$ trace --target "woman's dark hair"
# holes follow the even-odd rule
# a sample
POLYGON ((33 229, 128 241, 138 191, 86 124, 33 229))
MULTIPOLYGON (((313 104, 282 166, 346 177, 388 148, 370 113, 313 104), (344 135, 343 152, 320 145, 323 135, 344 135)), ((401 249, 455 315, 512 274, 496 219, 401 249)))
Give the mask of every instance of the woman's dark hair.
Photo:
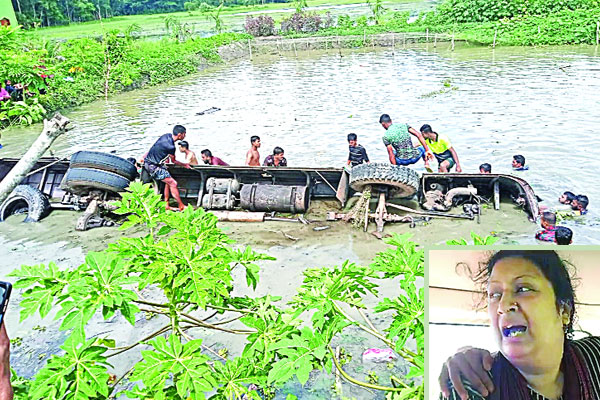
POLYGON ((569 323, 565 331, 565 335, 570 338, 572 336, 575 313, 575 296, 571 277, 566 264, 558 255, 555 251, 549 250, 501 250, 492 255, 485 266, 481 269, 474 279, 481 284, 483 288, 486 288, 494 267, 499 261, 508 258, 519 258, 524 259, 534 264, 542 273, 551 284, 554 290, 557 310, 564 305, 570 307, 570 316, 569 323))

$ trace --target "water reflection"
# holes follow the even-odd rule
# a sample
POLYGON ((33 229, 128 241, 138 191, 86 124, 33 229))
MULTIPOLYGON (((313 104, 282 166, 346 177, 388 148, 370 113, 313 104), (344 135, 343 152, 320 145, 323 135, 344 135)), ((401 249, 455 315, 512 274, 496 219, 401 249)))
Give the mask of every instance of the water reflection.
MULTIPOLYGON (((594 205, 600 190, 594 184, 596 155, 584 149, 596 140, 595 127, 599 126, 600 90, 599 57, 594 47, 506 48, 457 47, 456 52, 450 52, 446 43, 438 43, 435 49, 431 43, 420 48, 347 52, 341 57, 335 52, 311 52, 309 56, 264 57, 215 68, 170 84, 123 94, 85 106, 68 114, 77 127, 54 145, 55 153, 62 156, 81 149, 111 151, 123 156, 142 155, 159 135, 170 130, 175 123, 188 127, 188 140, 192 149, 198 151, 207 148, 231 164, 243 164, 251 135, 260 135, 262 139, 261 157, 265 156, 276 146, 284 147, 289 164, 304 166, 341 166, 347 155, 346 133, 355 132, 373 160, 386 161, 386 152, 381 141, 383 131, 377 122, 380 113, 389 113, 395 121, 407 122, 416 127, 428 122, 435 130, 448 134, 457 150, 465 172, 475 172, 480 163, 490 162, 494 172, 509 172, 512 154, 524 154, 531 169, 520 174, 551 207, 562 190, 570 190, 590 196, 592 212, 586 217, 587 225, 575 226, 575 244, 600 243, 600 232, 595 225, 594 205), (432 97, 422 95, 441 89, 444 79, 449 79, 458 90, 432 97), (194 113, 214 106, 222 109, 217 113, 199 116, 194 113)), ((37 126, 5 131, 0 156, 19 156, 41 128, 37 126)))

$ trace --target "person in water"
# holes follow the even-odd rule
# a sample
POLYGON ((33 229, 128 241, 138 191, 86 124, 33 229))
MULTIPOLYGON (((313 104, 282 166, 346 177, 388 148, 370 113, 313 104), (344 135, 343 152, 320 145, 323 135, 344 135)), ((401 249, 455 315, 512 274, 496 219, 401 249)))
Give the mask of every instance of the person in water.
POLYGON ((272 154, 266 157, 264 161, 263 166, 287 167, 287 161, 285 157, 284 156, 284 150, 280 147, 275 147, 272 154))
POLYGON ((559 245, 570 245, 572 242, 573 233, 571 229, 567 227, 563 226, 559 226, 556 228, 555 237, 556 243, 559 245))
POLYGON ((512 166, 515 171, 523 171, 528 170, 529 166, 525 166, 525 157, 522 155, 514 155, 513 158, 512 162, 512 166))
POLYGON ((201 155, 202 159, 205 164, 214 165, 227 166, 230 164, 228 164, 218 157, 212 155, 212 153, 209 149, 206 149, 202 150, 201 155))
POLYGON ((184 154, 185 159, 185 163, 192 165, 198 165, 199 163, 197 158, 194 152, 190 150, 189 149, 189 143, 183 140, 178 143, 179 149, 180 152, 184 154))
POLYGON ((587 214, 587 209, 589 202, 589 198, 585 195, 578 195, 572 200, 571 205, 572 209, 577 213, 574 215, 583 215, 587 214))
POLYGON ((385 146, 388 152, 390 163, 394 165, 408 165, 416 163, 423 157, 426 169, 430 169, 428 160, 433 159, 433 155, 420 132, 411 127, 407 124, 393 124, 392 120, 388 114, 381 114, 379 122, 386 131, 382 139, 385 146), (410 134, 416 136, 421 144, 419 147, 413 147, 410 134))
POLYGON ((358 144, 357 139, 357 135, 353 133, 349 133, 347 138, 349 145, 349 157, 348 155, 347 165, 355 166, 364 163, 370 163, 366 150, 362 145, 358 144))
POLYGON ((251 147, 248 151, 246 157, 246 165, 251 166, 260 166, 260 155, 258 150, 261 146, 261 142, 259 136, 252 136, 250 139, 251 143, 251 147))
POLYGON ((463 172, 456 152, 452 145, 448 136, 444 134, 440 134, 432 130, 431 126, 429 124, 425 124, 419 129, 425 140, 425 141, 433 153, 438 162, 438 172, 447 173, 456 164, 456 172, 463 172))
POLYGON ((563 262, 555 251, 543 250, 503 250, 494 254, 478 276, 480 282, 485 288, 488 310, 494 335, 499 347, 499 353, 491 354, 487 350, 468 347, 464 348, 445 362, 439 380, 443 396, 450 399, 527 400, 579 400, 600 399, 600 337, 590 336, 577 340, 572 339, 575 311, 575 296, 571 278, 563 262))
POLYGON ((173 210, 169 205, 170 194, 174 197, 177 202, 179 211, 183 210, 185 206, 182 201, 179 193, 177 181, 171 176, 165 164, 172 161, 175 165, 183 166, 187 168, 191 168, 189 164, 180 162, 175 159, 175 141, 183 140, 186 135, 186 128, 180 125, 176 125, 173 129, 172 134, 168 133, 161 136, 153 145, 145 156, 143 163, 144 167, 153 179, 161 181, 165 183, 164 196, 167 210, 173 210))
POLYGON ((547 211, 542 214, 541 223, 543 230, 539 231, 535 234, 535 238, 540 241, 555 242, 556 224, 556 215, 552 212, 547 211))
POLYGON ((570 205, 575 198, 576 197, 575 194, 569 191, 565 191, 558 199, 561 204, 570 205))

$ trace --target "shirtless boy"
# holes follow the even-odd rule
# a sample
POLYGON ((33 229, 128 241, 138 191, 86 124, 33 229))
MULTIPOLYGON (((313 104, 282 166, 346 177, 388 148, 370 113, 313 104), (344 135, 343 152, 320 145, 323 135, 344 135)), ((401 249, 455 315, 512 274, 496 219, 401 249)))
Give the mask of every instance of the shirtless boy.
POLYGON ((199 164, 196 156, 195 153, 190 150, 189 149, 189 145, 187 141, 180 141, 179 144, 179 151, 184 154, 185 160, 184 162, 189 164, 192 165, 197 165, 199 164))
POLYGON ((248 150, 246 160, 246 165, 251 166, 260 166, 260 157, 258 149, 261 145, 260 138, 257 136, 252 136, 250 140, 251 140, 251 146, 252 146, 250 150, 248 150))

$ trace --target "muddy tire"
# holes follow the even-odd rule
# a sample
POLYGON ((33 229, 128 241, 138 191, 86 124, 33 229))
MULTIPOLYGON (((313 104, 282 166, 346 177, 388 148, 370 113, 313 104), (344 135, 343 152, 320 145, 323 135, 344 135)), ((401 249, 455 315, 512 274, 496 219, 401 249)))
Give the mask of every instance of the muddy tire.
POLYGON ((137 176, 137 169, 132 163, 120 157, 110 154, 100 152, 88 151, 79 151, 71 156, 70 163, 70 168, 88 168, 101 170, 111 172, 128 179, 129 181, 134 180, 137 176))
POLYGON ((103 190, 116 193, 124 191, 129 186, 130 180, 114 173, 97 169, 87 168, 69 168, 63 179, 61 186, 63 190, 78 194, 83 194, 95 189, 103 190))
POLYGON ((419 175, 413 170, 407 167, 383 163, 373 163, 369 164, 361 164, 352 168, 350 175, 350 186, 357 191, 362 191, 366 185, 384 185, 393 188, 392 195, 399 197, 409 197, 415 194, 419 187, 419 175))
POLYGON ((18 214, 28 214, 24 222, 38 222, 48 214, 51 208, 48 198, 38 189, 34 187, 26 185, 18 185, 4 202, 0 206, 0 221, 3 221, 11 215, 18 214))

